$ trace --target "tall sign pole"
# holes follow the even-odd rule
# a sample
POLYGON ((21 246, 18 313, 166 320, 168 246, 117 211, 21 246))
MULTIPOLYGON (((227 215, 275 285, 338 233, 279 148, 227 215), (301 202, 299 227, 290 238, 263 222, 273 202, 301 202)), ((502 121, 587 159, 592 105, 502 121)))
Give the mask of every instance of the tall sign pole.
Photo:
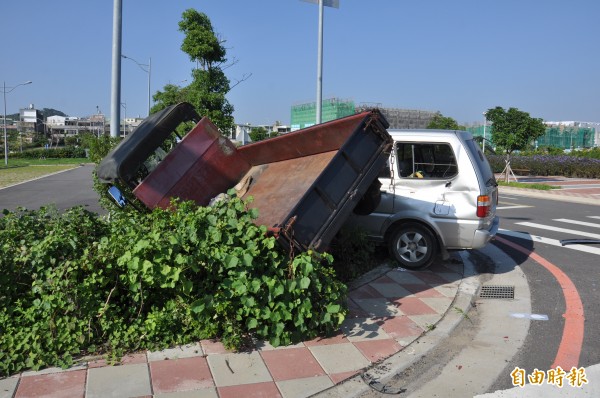
POLYGON ((317 79, 316 120, 316 124, 320 124, 322 121, 322 73, 323 65, 322 67, 323 55, 323 15, 324 7, 323 0, 319 0, 319 15, 318 38, 318 45, 317 68, 317 79))
POLYGON ((111 95, 111 120, 110 133, 111 137, 120 137, 120 124, 121 84, 121 53, 122 31, 122 0, 114 0, 113 11, 113 32, 112 55, 111 95))
POLYGON ((318 32, 318 45, 317 68, 317 88, 316 111, 316 123, 318 124, 322 122, 322 73, 323 69, 322 65, 323 63, 323 28, 324 10, 324 6, 335 8, 339 8, 339 0, 304 0, 302 1, 318 4, 319 9, 318 32))

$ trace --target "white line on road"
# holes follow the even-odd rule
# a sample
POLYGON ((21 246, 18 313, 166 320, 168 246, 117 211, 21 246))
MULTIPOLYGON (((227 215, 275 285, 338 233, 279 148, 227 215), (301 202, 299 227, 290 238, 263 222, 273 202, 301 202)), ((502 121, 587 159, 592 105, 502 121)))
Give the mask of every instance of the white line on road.
POLYGON ((542 236, 527 234, 529 233, 521 232, 511 231, 507 229, 499 229, 498 232, 503 235, 513 236, 517 238, 543 243, 547 245, 554 246, 564 247, 566 249, 577 250, 577 251, 600 255, 600 249, 596 247, 581 245, 569 245, 565 246, 561 245, 559 240, 556 239, 546 238, 542 236))
POLYGON ((525 208, 529 208, 534 206, 522 205, 513 205, 511 206, 499 206, 495 208, 498 210, 510 209, 525 208))
POLYGON ((506 194, 502 194, 501 197, 503 199, 517 200, 521 198, 505 195, 506 194))
POLYGON ((529 227, 541 229, 570 234, 592 238, 596 239, 600 239, 600 234, 596 234, 582 231, 575 230, 556 227, 541 224, 526 222, 520 222, 515 224, 529 227))
POLYGON ((553 221, 568 223, 585 226, 596 228, 600 228, 600 224, 594 223, 585 222, 576 220, 566 219, 554 219, 553 221))
POLYGON ((501 234, 532 241, 565 248, 589 253, 593 254, 600 255, 600 248, 578 244, 562 246, 559 240, 544 237, 521 232, 519 232, 508 230, 500 229, 499 232, 501 234))
POLYGON ((570 190, 587 189, 591 189, 600 188, 600 185, 596 184, 591 184, 589 185, 574 185, 568 186, 570 185, 565 185, 561 186, 561 190, 570 190))

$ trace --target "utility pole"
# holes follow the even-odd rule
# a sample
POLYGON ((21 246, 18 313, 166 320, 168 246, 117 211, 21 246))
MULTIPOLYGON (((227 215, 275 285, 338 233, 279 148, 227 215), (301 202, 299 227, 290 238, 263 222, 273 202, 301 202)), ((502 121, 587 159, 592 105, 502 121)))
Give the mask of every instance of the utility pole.
POLYGON ((320 124, 322 121, 322 92, 323 48, 323 30, 324 6, 335 8, 339 8, 339 0, 304 0, 302 1, 318 4, 319 8, 318 37, 318 45, 317 68, 317 88, 316 111, 316 124, 320 124))
POLYGON ((110 131, 111 137, 120 137, 120 106, 121 102, 120 98, 121 82, 121 53, 122 31, 122 0, 114 0, 113 9, 113 32, 112 55, 111 95, 111 122, 110 131))

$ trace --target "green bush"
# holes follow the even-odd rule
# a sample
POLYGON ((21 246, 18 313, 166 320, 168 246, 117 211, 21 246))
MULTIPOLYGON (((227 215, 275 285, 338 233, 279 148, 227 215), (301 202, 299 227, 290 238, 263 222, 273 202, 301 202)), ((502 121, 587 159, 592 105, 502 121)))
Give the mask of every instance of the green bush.
MULTIPOLYGON (((565 155, 556 156, 550 155, 543 155, 523 156, 513 155, 511 158, 511 167, 514 169, 525 169, 529 170, 531 175, 542 176, 560 176, 586 178, 600 178, 600 159, 587 158, 565 155)), ((487 157, 494 172, 498 173, 502 172, 505 166, 505 156, 498 156, 488 155, 487 157)))
POLYGON ((595 148, 580 150, 573 151, 568 154, 571 156, 595 159, 600 159, 600 147, 595 147, 595 148))
POLYGON ((31 159, 48 158, 53 158, 51 159, 60 158, 86 158, 86 153, 85 149, 81 147, 69 146, 53 148, 39 148, 31 149, 21 152, 10 153, 11 158, 31 159))
POLYGON ((8 375, 26 368, 36 369, 46 366, 69 366, 77 356, 101 353, 118 356, 128 351, 158 349, 219 336, 227 347, 241 347, 252 337, 268 340, 275 346, 335 332, 344 319, 346 286, 334 278, 331 255, 308 252, 296 255, 292 260, 280 250, 274 238, 266 236, 266 228, 254 225, 256 210, 247 210, 247 202, 232 197, 210 208, 198 207, 191 203, 174 203, 170 210, 155 210, 150 213, 112 212, 108 221, 78 207, 61 214, 46 208, 35 211, 19 210, 0 219, 0 373, 8 375))

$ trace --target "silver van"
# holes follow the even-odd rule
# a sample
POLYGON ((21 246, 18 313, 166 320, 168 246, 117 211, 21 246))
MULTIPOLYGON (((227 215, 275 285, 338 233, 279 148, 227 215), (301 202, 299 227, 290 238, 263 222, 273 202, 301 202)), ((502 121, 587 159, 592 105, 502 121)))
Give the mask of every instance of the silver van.
POLYGON ((365 216, 354 215, 348 220, 347 225, 360 227, 373 239, 387 243, 391 253, 402 266, 408 269, 420 269, 429 266, 438 254, 448 257, 448 250, 481 248, 495 236, 499 226, 499 219, 496 215, 498 196, 497 183, 487 160, 470 133, 463 131, 437 130, 390 130, 394 143, 387 167, 383 169, 379 179, 381 186, 380 201, 375 211, 365 216))

